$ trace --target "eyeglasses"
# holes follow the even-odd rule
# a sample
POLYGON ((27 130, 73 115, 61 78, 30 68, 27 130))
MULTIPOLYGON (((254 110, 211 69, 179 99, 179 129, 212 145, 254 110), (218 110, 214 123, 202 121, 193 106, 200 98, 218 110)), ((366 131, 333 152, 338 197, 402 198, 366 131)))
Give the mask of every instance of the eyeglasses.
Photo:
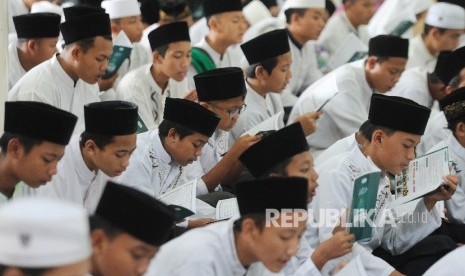
POLYGON ((233 118, 236 117, 242 112, 246 109, 247 105, 245 103, 243 104, 239 107, 231 110, 223 109, 212 103, 208 103, 213 106, 217 109, 227 113, 229 116, 229 118, 233 118))

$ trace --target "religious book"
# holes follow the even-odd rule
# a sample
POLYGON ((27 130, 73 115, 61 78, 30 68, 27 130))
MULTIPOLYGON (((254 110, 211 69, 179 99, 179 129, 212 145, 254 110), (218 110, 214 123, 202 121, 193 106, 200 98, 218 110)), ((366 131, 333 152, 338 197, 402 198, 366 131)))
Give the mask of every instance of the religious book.
POLYGON ((252 136, 256 135, 260 132, 265 132, 272 131, 272 130, 276 131, 283 127, 284 126, 283 119, 284 113, 281 111, 276 114, 257 125, 247 131, 240 136, 243 136, 248 134, 252 136))
POLYGON ((146 125, 140 116, 138 116, 137 123, 137 132, 138 134, 143 133, 148 131, 148 129, 146 125))
POLYGON ((333 70, 339 67, 344 64, 358 60, 366 57, 368 52, 368 47, 353 33, 349 33, 345 38, 341 46, 331 57, 328 62, 328 66, 333 70))
POLYGON ((183 209, 178 208, 178 211, 185 215, 182 219, 189 216, 194 214, 196 210, 196 190, 197 180, 194 180, 179 186, 161 195, 158 199, 168 205, 173 205, 174 210, 176 213, 176 207, 179 207, 179 206, 191 211, 190 213, 183 209))
POLYGON ((374 219, 374 212, 376 205, 377 196, 381 173, 380 171, 374 171, 363 174, 355 179, 351 205, 349 211, 349 219, 348 221, 350 226, 348 232, 355 235, 355 241, 365 241, 371 239, 373 223, 371 223, 374 219))
POLYGON ((125 60, 129 58, 133 47, 132 44, 127 36, 124 31, 120 31, 120 32, 113 41, 113 52, 109 60, 108 64, 108 68, 102 78, 105 79, 109 78, 115 75, 125 60))
POLYGON ((414 22, 413 22, 409 20, 403 20, 405 21, 401 21, 390 33, 390 35, 398 36, 402 36, 406 31, 414 25, 414 22))
POLYGON ((238 205, 237 198, 231 198, 229 199, 221 200, 217 202, 216 209, 216 214, 215 219, 218 220, 228 219, 233 217, 239 214, 239 209, 238 205))
POLYGON ((366 276, 368 275, 365 269, 361 260, 360 255, 356 255, 353 259, 348 262, 341 270, 338 271, 333 275, 338 276, 351 276, 355 275, 362 276, 366 276))
POLYGON ((400 216, 413 211, 416 205, 421 198, 437 192, 444 186, 447 190, 447 185, 443 183, 443 177, 450 174, 449 163, 449 157, 448 148, 444 147, 412 160, 409 164, 408 168, 398 175, 395 176, 394 187, 394 194, 395 200, 389 203, 388 207, 395 210, 397 215, 400 216))

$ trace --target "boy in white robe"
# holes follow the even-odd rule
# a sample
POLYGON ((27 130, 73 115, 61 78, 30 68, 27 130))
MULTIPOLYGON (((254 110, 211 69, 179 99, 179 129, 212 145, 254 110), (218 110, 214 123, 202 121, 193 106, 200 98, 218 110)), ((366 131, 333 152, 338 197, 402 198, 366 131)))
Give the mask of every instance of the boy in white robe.
MULTIPOLYGON (((143 129, 148 130, 153 130, 161 123, 164 108, 164 104, 167 97, 182 98, 188 93, 188 85, 186 76, 191 60, 191 49, 187 23, 183 22, 175 22, 158 27, 149 34, 152 51, 152 57, 153 63, 145 65, 127 74, 120 82, 117 89, 117 98, 136 103, 139 108, 140 124, 144 125, 143 129)), ((144 132, 141 128, 138 133, 144 132)))
POLYGON ((413 213, 407 214, 398 221, 384 219, 386 204, 393 200, 388 174, 399 174, 415 157, 415 147, 418 143, 426 125, 430 112, 428 108, 421 106, 410 100, 399 97, 374 94, 371 100, 369 119, 371 125, 364 134, 370 140, 363 152, 356 146, 351 152, 334 157, 324 165, 333 166, 320 175, 320 182, 325 184, 319 187, 319 191, 315 199, 315 213, 317 221, 321 222, 318 233, 320 241, 324 241, 333 230, 334 226, 327 220, 323 220, 319 212, 326 209, 342 210, 350 206, 355 178, 367 172, 376 171, 381 171, 382 175, 379 180, 378 191, 373 221, 375 225, 370 239, 360 244, 375 255, 385 260, 398 270, 409 275, 420 275, 435 261, 457 246, 449 237, 442 235, 429 235, 441 225, 441 215, 435 205, 439 201, 450 198, 455 191, 459 178, 455 175, 444 176, 444 182, 448 185, 449 189, 442 188, 439 192, 425 197, 419 201, 413 213), (423 219, 408 219, 409 217, 421 218, 423 219))
POLYGON ((32 198, 21 198, 4 205, 0 210, 0 275, 5 276, 15 275, 20 276, 34 275, 41 276, 55 276, 66 275, 85 276, 89 272, 90 266, 91 245, 89 231, 89 223, 88 216, 84 210, 77 205, 48 199, 32 198))
POLYGON ((18 16, 13 18, 17 32, 18 40, 9 44, 8 49, 8 88, 11 89, 26 72, 41 63, 51 58, 56 52, 56 46, 59 34, 60 16, 55 14, 47 13, 37 13, 18 16))
POLYGON ((302 178, 287 178, 275 177, 265 179, 239 183, 236 187, 240 218, 236 217, 224 222, 218 222, 202 228, 189 231, 180 237, 165 244, 152 262, 147 275, 200 275, 204 276, 213 275, 227 275, 234 276, 245 275, 248 269, 253 263, 262 262, 265 267, 275 273, 280 272, 291 258, 297 251, 300 238, 305 229, 306 218, 307 180, 302 178), (285 226, 280 218, 287 215, 288 219, 285 226), (273 211, 276 216, 270 219, 269 211, 273 211), (295 217, 299 214, 305 216, 299 220, 295 217), (270 221, 276 219, 275 224, 270 221), (192 255, 193 250, 198 253, 192 255))
POLYGON ((136 148, 137 126, 137 106, 132 103, 120 101, 107 101, 89 104, 84 107, 86 129, 82 134, 73 136, 65 151, 63 159, 59 162, 57 175, 45 186, 35 190, 38 196, 46 196, 76 203, 86 208, 90 214, 94 213, 96 207, 108 179, 121 175, 128 168, 130 156, 136 148))
POLYGON ((65 42, 64 50, 58 54, 29 71, 8 93, 8 101, 34 101, 46 103, 75 114, 78 118, 75 134, 81 133, 84 129, 84 111, 83 106, 88 103, 101 101, 98 96, 99 90, 97 83, 104 73, 108 66, 108 60, 112 53, 112 48, 110 22, 109 16, 101 10, 75 6, 64 9, 66 21, 59 26, 65 42))
POLYGON ((161 245, 168 240, 172 232, 175 219, 172 209, 163 203, 146 194, 129 187, 108 181, 99 202, 95 213, 90 219, 92 246, 93 250, 91 274, 95 276, 131 276, 143 275, 146 271, 151 260, 158 251, 161 245))
POLYGON ((31 188, 36 188, 51 180, 53 175, 57 174, 57 163, 63 156, 65 148, 69 141, 77 120, 76 116, 68 112, 59 109, 44 103, 30 102, 5 102, 5 109, 4 133, 0 138, 0 145, 1 149, 0 158, 0 205, 13 197, 17 184, 22 181, 31 188))

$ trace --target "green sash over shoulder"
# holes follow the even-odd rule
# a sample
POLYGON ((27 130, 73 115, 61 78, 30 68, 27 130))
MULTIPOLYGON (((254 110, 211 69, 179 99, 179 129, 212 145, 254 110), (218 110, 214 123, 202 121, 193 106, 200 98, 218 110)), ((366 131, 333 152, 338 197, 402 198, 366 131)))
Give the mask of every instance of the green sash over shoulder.
POLYGON ((192 47, 192 59, 191 63, 198 73, 203 73, 203 72, 211 70, 216 69, 214 62, 206 51, 200 48, 196 47, 192 47))

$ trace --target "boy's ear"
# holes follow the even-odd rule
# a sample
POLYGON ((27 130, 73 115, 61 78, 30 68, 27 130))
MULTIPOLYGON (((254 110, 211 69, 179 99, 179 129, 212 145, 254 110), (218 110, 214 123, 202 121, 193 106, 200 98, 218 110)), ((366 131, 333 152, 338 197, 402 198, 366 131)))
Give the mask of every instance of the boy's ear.
POLYGON ((21 143, 17 138, 12 138, 8 143, 6 153, 10 158, 19 158, 24 151, 24 147, 21 143))

